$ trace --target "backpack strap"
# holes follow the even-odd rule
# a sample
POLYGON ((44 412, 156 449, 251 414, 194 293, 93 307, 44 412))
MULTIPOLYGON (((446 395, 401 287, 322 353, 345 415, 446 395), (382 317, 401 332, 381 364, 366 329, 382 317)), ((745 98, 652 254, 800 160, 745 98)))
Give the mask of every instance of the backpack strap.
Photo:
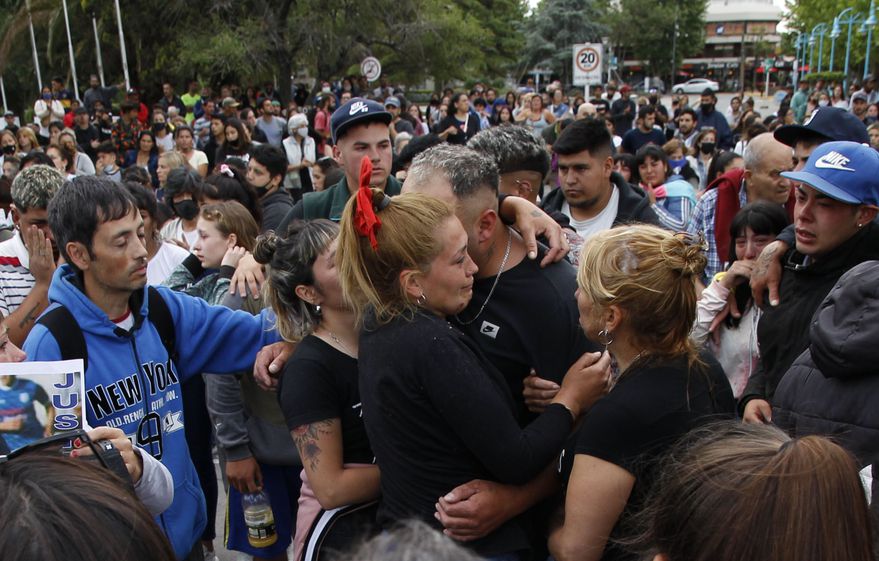
MULTIPOLYGON (((64 305, 58 305, 42 315, 36 322, 45 326, 52 335, 59 347, 62 360, 82 358, 85 370, 88 370, 88 355, 87 346, 81 328, 69 310, 64 305)), ((168 355, 175 363, 177 359, 176 344, 176 334, 172 316, 167 304, 156 289, 150 285, 148 289, 149 307, 149 319, 157 330, 168 355)))
POLYGON ((88 356, 86 343, 81 329, 70 311, 64 305, 58 305, 42 315, 36 323, 44 325, 52 335, 59 347, 62 360, 83 359, 84 369, 88 369, 88 356))
POLYGON ((157 330, 168 355, 171 360, 176 363, 178 358, 176 350, 176 333, 173 318, 167 304, 156 288, 152 286, 148 286, 148 316, 150 321, 157 330))

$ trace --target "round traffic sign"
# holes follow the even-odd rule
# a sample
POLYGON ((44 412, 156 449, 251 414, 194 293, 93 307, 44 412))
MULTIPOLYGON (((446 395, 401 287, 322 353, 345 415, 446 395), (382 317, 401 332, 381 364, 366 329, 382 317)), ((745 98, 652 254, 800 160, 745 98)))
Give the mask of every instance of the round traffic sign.
POLYGON ((577 51, 575 61, 577 68, 583 72, 591 72, 597 69, 601 59, 598 51, 592 47, 584 47, 577 51))
POLYGON ((369 81, 375 81, 381 76, 381 65, 379 60, 374 57, 367 57, 362 61, 360 66, 361 74, 369 81))

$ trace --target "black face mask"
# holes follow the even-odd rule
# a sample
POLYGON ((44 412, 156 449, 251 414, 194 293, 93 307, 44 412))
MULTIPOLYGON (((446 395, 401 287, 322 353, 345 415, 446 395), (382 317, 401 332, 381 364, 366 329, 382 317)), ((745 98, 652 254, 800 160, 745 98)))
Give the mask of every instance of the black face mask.
POLYGON ((7 145, 2 148, 2 153, 8 155, 14 155, 15 153, 15 146, 13 145, 7 145))
POLYGON ((173 204, 174 209, 177 215, 184 220, 191 220, 197 216, 199 209, 197 203, 191 199, 187 199, 173 204))
POLYGON ((261 198, 265 196, 269 190, 273 187, 270 182, 262 186, 253 186, 258 198, 261 198))
POLYGON ((712 113, 714 110, 714 104, 701 104, 700 106, 700 110, 702 114, 707 114, 705 115, 712 113))
POLYGON ((156 124, 152 126, 152 130, 154 134, 158 134, 165 129, 165 125, 163 124, 156 124))
POLYGON ((703 142, 700 147, 700 151, 705 155, 712 154, 715 149, 715 142, 703 142))

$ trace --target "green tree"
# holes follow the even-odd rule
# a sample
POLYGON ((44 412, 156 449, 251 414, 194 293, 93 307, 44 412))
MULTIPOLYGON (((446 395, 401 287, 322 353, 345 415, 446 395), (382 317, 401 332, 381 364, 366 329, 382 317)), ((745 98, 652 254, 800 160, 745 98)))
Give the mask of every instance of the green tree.
MULTIPOLYGON (((830 63, 831 43, 830 31, 835 17, 846 8, 854 8, 849 14, 855 13, 862 16, 860 22, 867 18, 871 0, 798 0, 794 2, 788 2, 786 6, 789 13, 789 28, 795 32, 791 35, 795 40, 797 32, 810 33, 817 24, 825 23, 828 30, 823 39, 822 70, 829 70, 830 63)), ((852 25, 852 36, 850 52, 850 77, 858 77, 862 76, 865 59, 867 36, 861 30, 859 25, 852 25)), ((835 48, 833 69, 837 71, 843 71, 848 31, 848 25, 840 25, 840 34, 835 43, 835 48)), ((871 64, 874 69, 879 58, 877 54, 877 28, 873 29, 871 64)), ((818 52, 821 43, 816 36, 814 47, 812 47, 815 65, 817 68, 818 52)), ((791 45, 789 53, 795 53, 795 47, 791 45)), ((810 47, 806 47, 807 62, 810 47)))
POLYGON ((705 14, 708 0, 621 0, 618 4, 610 2, 606 6, 604 20, 611 31, 611 43, 620 49, 619 56, 621 61, 627 53, 645 62, 649 75, 666 76, 671 74, 673 67, 677 68, 685 57, 697 54, 705 47, 705 14))
POLYGON ((572 81, 572 48, 574 44, 601 41, 601 37, 606 31, 606 27, 599 22, 601 18, 600 6, 593 0, 541 0, 533 13, 525 20, 523 28, 525 39, 525 45, 516 78, 520 79, 529 69, 537 65, 549 67, 566 85, 572 81))

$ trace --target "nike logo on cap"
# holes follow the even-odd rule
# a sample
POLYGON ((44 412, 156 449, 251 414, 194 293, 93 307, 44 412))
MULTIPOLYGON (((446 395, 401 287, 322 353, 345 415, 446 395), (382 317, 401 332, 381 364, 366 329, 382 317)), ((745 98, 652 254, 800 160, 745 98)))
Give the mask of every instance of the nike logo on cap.
POLYGON ((834 169, 842 171, 849 171, 854 172, 857 171, 851 168, 845 167, 850 161, 851 159, 835 151, 831 151, 823 156, 815 162, 815 167, 822 169, 834 169))
POLYGON ((359 112, 368 112, 369 110, 368 106, 363 101, 358 101, 353 104, 349 110, 349 116, 354 115, 359 112))

